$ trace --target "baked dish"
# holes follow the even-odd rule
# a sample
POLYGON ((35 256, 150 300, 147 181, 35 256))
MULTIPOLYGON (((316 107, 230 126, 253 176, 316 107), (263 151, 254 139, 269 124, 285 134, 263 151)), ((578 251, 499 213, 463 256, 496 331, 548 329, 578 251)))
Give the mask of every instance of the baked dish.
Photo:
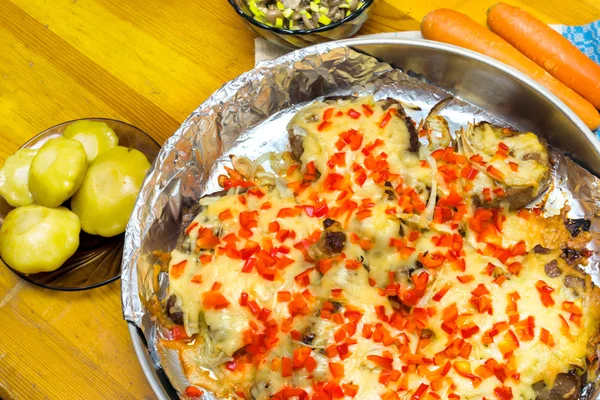
POLYGON ((164 329, 163 347, 177 351, 189 384, 186 394, 194 398, 207 389, 220 398, 333 399, 348 397, 359 399, 576 399, 586 381, 593 381, 596 368, 595 350, 599 325, 598 290, 579 268, 587 263, 590 221, 567 219, 565 210, 559 215, 545 217, 540 208, 524 208, 551 185, 551 164, 546 144, 535 135, 480 122, 453 134, 435 108, 419 126, 407 114, 399 100, 366 98, 333 98, 306 106, 289 122, 290 151, 255 161, 232 156, 233 167, 219 178, 224 191, 205 198, 185 213, 177 249, 161 255, 154 274, 168 273, 169 285, 166 298, 153 297, 147 305, 164 329), (272 171, 262 168, 268 158, 272 171))

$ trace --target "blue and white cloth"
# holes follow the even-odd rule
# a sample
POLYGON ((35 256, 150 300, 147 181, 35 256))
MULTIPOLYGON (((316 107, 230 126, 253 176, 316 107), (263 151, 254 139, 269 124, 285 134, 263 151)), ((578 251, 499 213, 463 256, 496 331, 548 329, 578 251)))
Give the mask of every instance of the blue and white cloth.
MULTIPOLYGON (((600 20, 599 20, 586 25, 578 26, 557 25, 552 27, 555 29, 595 62, 600 64, 600 20)), ((600 139, 600 128, 594 131, 595 135, 600 139)))

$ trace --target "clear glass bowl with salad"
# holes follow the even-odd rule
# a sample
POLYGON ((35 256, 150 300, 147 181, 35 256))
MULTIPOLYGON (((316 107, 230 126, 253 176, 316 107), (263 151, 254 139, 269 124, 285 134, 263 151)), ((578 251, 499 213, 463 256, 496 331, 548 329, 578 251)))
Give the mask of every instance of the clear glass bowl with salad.
POLYGON ((228 0, 234 8, 249 24, 252 29, 265 39, 285 47, 303 47, 327 41, 346 38, 356 33, 367 19, 373 7, 374 0, 228 0))

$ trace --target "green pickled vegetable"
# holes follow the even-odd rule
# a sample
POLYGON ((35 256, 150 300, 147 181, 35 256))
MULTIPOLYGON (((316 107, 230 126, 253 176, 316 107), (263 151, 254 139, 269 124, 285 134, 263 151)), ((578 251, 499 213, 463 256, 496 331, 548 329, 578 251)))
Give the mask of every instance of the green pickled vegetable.
POLYGON ((329 25, 331 23, 331 19, 329 18, 325 15, 321 15, 319 18, 319 22, 324 25, 329 25))
POLYGON ((0 254, 5 262, 14 269, 27 274, 52 271, 58 268, 70 257, 74 254, 79 245, 80 222, 76 215, 64 207, 50 208, 38 205, 29 205, 17 208, 8 213, 0 229, 0 254))
POLYGON ((34 203, 34 200, 29 190, 28 183, 30 166, 37 150, 27 149, 20 149, 11 156, 7 158, 2 168, 0 168, 0 194, 12 207, 20 207, 34 203))
POLYGON ((83 181, 88 165, 86 152, 80 142, 62 137, 48 140, 39 150, 33 159, 29 173, 29 189, 36 203, 49 207, 56 207, 60 205, 75 193, 83 181))
POLYGON ((71 199, 71 207, 74 213, 79 216, 83 230, 88 233, 108 237, 114 236, 124 232, 134 206, 135 200, 150 165, 145 155, 137 150, 118 146, 100 154, 91 165, 80 189, 71 199))
MULTIPOLYGON (((288 19, 294 14, 294 10, 290 8, 287 8, 282 11, 283 16, 287 19, 288 19)), ((292 22, 291 19, 290 22, 292 22)))
POLYGON ((79 141, 83 146, 87 155, 89 164, 101 153, 118 145, 118 139, 115 133, 106 123, 97 121, 85 120, 81 120, 68 125, 62 135, 66 138, 73 139, 79 141))

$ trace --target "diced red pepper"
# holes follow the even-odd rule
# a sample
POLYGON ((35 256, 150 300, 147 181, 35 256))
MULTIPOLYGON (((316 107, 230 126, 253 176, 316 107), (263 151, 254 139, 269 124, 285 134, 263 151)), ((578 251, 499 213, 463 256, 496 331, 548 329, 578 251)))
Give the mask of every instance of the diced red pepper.
POLYGON ((255 258, 250 258, 245 261, 245 262, 242 269, 242 272, 247 273, 251 271, 256 264, 257 263, 257 259, 255 258))
POLYGON ((572 337, 569 325, 565 318, 561 315, 559 313, 559 317, 561 320, 561 325, 562 323, 561 330, 562 334, 572 340, 572 337))
POLYGON ((355 180, 358 185, 362 187, 364 184, 366 180, 367 176, 365 172, 363 171, 362 171, 356 176, 355 180))
POLYGON ((491 176, 497 180, 503 180, 505 177, 505 175, 499 170, 492 165, 489 165, 486 169, 486 170, 491 176))
POLYGON ((469 165, 466 165, 461 171, 461 175, 463 178, 471 181, 474 180, 477 175, 479 171, 477 169, 473 168, 469 165))
POLYGON ((365 116, 370 117, 374 113, 372 108, 371 106, 366 104, 362 104, 361 106, 365 115, 365 116))
POLYGON ((516 275, 518 276, 523 267, 521 263, 519 262, 514 262, 508 265, 508 271, 514 275, 516 275))
POLYGON ((298 210, 294 208, 284 208, 280 209, 277 215, 277 218, 281 218, 294 217, 298 216, 301 212, 301 210, 302 209, 298 210))
POLYGON ((278 232, 280 228, 280 224, 276 221, 272 221, 274 222, 270 222, 268 227, 269 233, 274 233, 278 232))
POLYGON ((360 211, 356 214, 356 218, 359 220, 363 220, 372 216, 372 211, 370 210, 363 210, 361 211, 360 211))
POLYGON ((553 338, 550 332, 544 328, 542 328, 541 331, 540 336, 540 340, 544 343, 550 347, 554 347, 555 343, 553 338))
POLYGON ((314 371, 316 369, 317 365, 317 364, 316 360, 312 357, 308 357, 304 365, 306 370, 310 373, 314 371))
POLYGON ((228 179, 224 181, 223 186, 224 190, 229 190, 230 188, 237 187, 247 188, 252 187, 256 185, 254 182, 248 181, 244 179, 228 179))
POLYGON ((520 346, 519 340, 516 335, 512 330, 508 330, 504 336, 504 340, 498 344, 498 348, 502 353, 504 358, 508 358, 511 353, 520 346))
POLYGON ((442 299, 452 286, 452 284, 451 283, 447 283, 444 287, 437 292, 432 298, 434 301, 438 302, 442 299))
POLYGON ((484 284, 480 284, 470 293, 474 296, 478 296, 477 297, 485 295, 490 294, 490 293, 487 289, 484 284))
POLYGON ((311 352, 312 351, 310 347, 301 347, 299 348, 294 350, 293 357, 293 369, 298 369, 303 367, 310 356, 311 352))
POLYGON ((345 152, 337 152, 329 159, 327 163, 328 167, 333 169, 336 165, 342 167, 346 166, 345 152))
MULTIPOLYGON (((279 256, 281 257, 276 258, 276 265, 278 269, 282 269, 294 263, 294 260, 288 257, 284 256, 279 256)), ((289 252, 290 251, 286 252, 289 253, 289 252)))
POLYGON ((359 149, 361 146, 362 145, 363 137, 361 134, 357 133, 355 133, 355 134, 351 136, 350 146, 351 150, 355 151, 359 149))
POLYGON ((185 232, 188 236, 190 234, 193 229, 197 226, 198 226, 198 222, 193 222, 186 228, 185 232))
POLYGON ((292 299, 291 294, 289 291, 279 291, 277 294, 277 300, 280 302, 288 302, 292 299))
POLYGON ((549 307, 555 304, 554 300, 552 298, 551 294, 554 290, 553 288, 549 286, 542 280, 538 280, 536 284, 536 288, 538 291, 540 295, 541 299, 542 302, 545 307, 549 307))
POLYGON ((436 268, 442 265, 446 258, 442 253, 438 252, 433 253, 429 252, 419 254, 417 260, 421 263, 426 267, 431 269, 436 268))
POLYGON ((422 383, 420 385, 414 393, 411 398, 411 400, 420 400, 421 398, 426 392, 429 387, 429 385, 422 383))
POLYGON ((248 304, 248 294, 244 292, 242 292, 240 298, 239 305, 242 306, 247 306, 248 304))
POLYGON ((345 374, 344 371, 344 365, 339 363, 337 363, 329 362, 329 368, 334 378, 343 378, 345 374))
POLYGON ((382 129, 386 127, 391 119, 392 115, 391 110, 390 110, 388 111, 387 111, 379 126, 380 126, 382 129))
POLYGON ((514 246, 513 247, 511 251, 511 255, 514 256, 524 255, 527 254, 526 245, 524 241, 520 241, 514 246))
POLYGON ((294 277, 294 279, 298 285, 306 287, 310 284, 310 279, 309 274, 316 268, 309 268, 294 277))
POLYGON ((348 116, 354 119, 356 119, 360 118, 361 114, 357 111, 352 108, 349 110, 348 111, 348 116))
POLYGON ((329 209, 326 203, 325 203, 318 207, 319 208, 314 209, 314 217, 318 218, 322 218, 326 216, 329 210, 329 209))
POLYGON ((477 155, 472 156, 468 159, 473 162, 481 165, 485 165, 486 163, 487 162, 483 161, 483 157, 481 155, 477 154, 477 155))
POLYGON ((320 132, 332 125, 333 124, 329 121, 323 121, 317 126, 317 130, 320 132))
POLYGON ((281 362, 281 376, 284 377, 288 377, 292 376, 292 360, 288 357, 282 357, 281 362))
POLYGON ((267 321, 268 318, 271 312, 272 311, 266 308, 263 308, 260 312, 257 318, 259 320, 264 322, 267 321))
POLYGON ((470 282, 474 280, 474 276, 469 274, 470 275, 458 276, 457 275, 457 279, 462 283, 466 283, 470 282))
POLYGON ((216 309, 220 309, 225 308, 230 304, 229 302, 223 295, 220 291, 216 290, 211 290, 203 294, 203 306, 208 309, 212 308, 216 309))
POLYGON ((498 399, 503 400, 511 400, 514 398, 512 393, 512 389, 510 387, 502 386, 503 387, 498 387, 494 389, 494 393, 498 399))
POLYGON ((191 398, 196 399, 197 399, 203 396, 204 392, 200 389, 194 386, 187 386, 185 390, 185 395, 191 398))
POLYGON ((217 246, 220 242, 219 238, 215 236, 210 228, 200 227, 198 233, 198 238, 196 244, 199 249, 212 249, 217 246))
POLYGON ((424 291, 426 288, 427 284, 429 280, 429 274, 424 271, 419 274, 412 274, 411 279, 416 288, 424 291))
POLYGON ((374 245, 372 241, 368 239, 362 239, 358 242, 360 246, 363 250, 368 251, 372 249, 374 245))
POLYGON ((170 274, 172 278, 176 279, 182 276, 184 271, 187 264, 187 260, 184 260, 171 266, 170 270, 170 274))
POLYGON ((472 322, 467 325, 461 328, 461 333, 463 338, 466 339, 472 336, 478 332, 480 331, 479 327, 472 322))
POLYGON ((219 219, 222 221, 233 218, 233 216, 230 210, 225 210, 219 214, 219 219))
POLYGON ((212 254, 201 254, 199 258, 202 265, 205 265, 211 262, 212 260, 212 254))
POLYGON ((390 372, 393 368, 393 363, 392 365, 393 360, 390 358, 374 355, 369 355, 368 354, 367 359, 372 362, 386 370, 390 370, 390 372))
MULTIPOLYGON (((307 396, 307 392, 300 388, 293 388, 286 385, 283 389, 273 395, 272 399, 282 399, 280 400, 287 399, 298 398, 305 399, 307 396)), ((239 397, 245 399, 244 395, 239 397)), ((240 395, 237 392, 235 393, 240 395)))
POLYGON ((493 283, 499 286, 502 286, 502 282, 503 284, 506 280, 507 279, 505 275, 499 275, 498 277, 493 280, 493 283))
POLYGON ((171 335, 172 333, 173 340, 182 340, 189 339, 189 337, 186 332, 184 327, 180 325, 175 325, 171 330, 171 335))
POLYGON ((343 360, 349 357, 350 355, 350 353, 348 347, 348 343, 344 342, 339 345, 336 346, 338 353, 341 359, 343 360))
POLYGON ((343 391, 345 395, 351 397, 355 397, 358 392, 359 386, 354 384, 344 383, 341 386, 343 391))
POLYGON ((482 380, 476 375, 472 373, 470 362, 468 361, 455 361, 453 365, 454 369, 462 376, 472 381, 474 386, 478 386, 482 380))
MULTIPOLYGON (((390 390, 383 395, 381 397, 382 400, 400 400, 400 398, 398 394, 394 391, 390 389, 390 390)), ((416 400, 418 400, 417 398, 416 400)))

